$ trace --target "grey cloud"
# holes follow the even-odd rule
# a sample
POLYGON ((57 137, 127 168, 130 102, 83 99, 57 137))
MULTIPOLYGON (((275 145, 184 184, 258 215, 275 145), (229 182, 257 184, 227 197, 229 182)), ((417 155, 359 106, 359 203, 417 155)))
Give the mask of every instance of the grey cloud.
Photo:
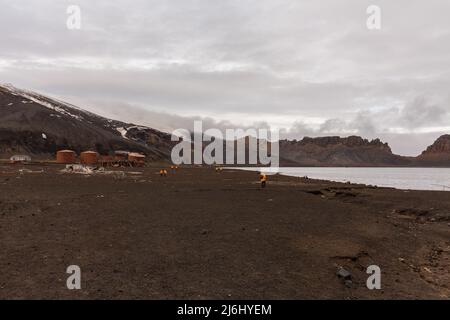
POLYGON ((432 125, 439 125, 444 123, 449 120, 449 113, 448 109, 437 105, 431 104, 423 97, 418 97, 409 103, 401 110, 400 115, 402 123, 404 123, 406 127, 411 128, 415 128, 423 126, 432 125))

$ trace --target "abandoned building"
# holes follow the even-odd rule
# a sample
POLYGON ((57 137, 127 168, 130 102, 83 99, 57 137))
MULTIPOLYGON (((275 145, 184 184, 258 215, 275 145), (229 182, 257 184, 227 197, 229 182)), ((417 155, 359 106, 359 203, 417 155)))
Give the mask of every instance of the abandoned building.
POLYGON ((31 157, 27 155, 15 155, 10 158, 10 160, 12 163, 16 163, 29 162, 31 161, 31 157))
POLYGON ((145 165, 145 162, 146 156, 138 153, 129 153, 128 157, 128 161, 132 163, 137 166, 141 166, 145 165))
POLYGON ((114 156, 115 154, 115 160, 121 161, 125 161, 128 160, 128 156, 130 152, 126 151, 115 151, 114 156))

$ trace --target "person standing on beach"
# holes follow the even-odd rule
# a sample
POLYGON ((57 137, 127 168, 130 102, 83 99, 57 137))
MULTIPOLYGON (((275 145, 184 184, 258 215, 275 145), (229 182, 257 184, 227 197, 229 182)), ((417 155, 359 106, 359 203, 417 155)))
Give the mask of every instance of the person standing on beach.
POLYGON ((261 173, 260 176, 261 188, 265 188, 266 187, 267 179, 267 175, 263 173, 261 173))

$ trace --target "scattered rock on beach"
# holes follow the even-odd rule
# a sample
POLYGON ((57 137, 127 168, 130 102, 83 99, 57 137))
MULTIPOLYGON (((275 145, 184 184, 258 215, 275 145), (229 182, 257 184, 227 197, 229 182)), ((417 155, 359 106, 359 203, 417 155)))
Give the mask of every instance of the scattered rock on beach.
POLYGON ((310 194, 317 195, 323 195, 326 194, 322 191, 324 190, 306 190, 305 192, 310 194))
POLYGON ((337 273, 338 278, 345 280, 345 281, 350 280, 351 280, 352 276, 350 272, 347 270, 341 267, 337 272, 336 275, 337 273))
POLYGON ((346 268, 340 267, 336 274, 337 275, 339 279, 343 280, 344 285, 348 288, 352 288, 353 284, 352 278, 352 274, 348 270, 344 269, 346 268))
POLYGON ((345 280, 345 282, 344 283, 347 288, 351 288, 353 284, 352 280, 345 280))

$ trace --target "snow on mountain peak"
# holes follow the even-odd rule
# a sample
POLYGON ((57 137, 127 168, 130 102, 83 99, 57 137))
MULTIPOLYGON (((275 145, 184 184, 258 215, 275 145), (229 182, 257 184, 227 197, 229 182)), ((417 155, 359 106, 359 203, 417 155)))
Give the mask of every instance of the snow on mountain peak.
POLYGON ((0 85, 5 89, 8 90, 11 94, 25 98, 22 102, 24 104, 30 103, 29 101, 33 102, 50 109, 60 114, 72 117, 80 121, 84 119, 81 115, 74 114, 73 112, 70 112, 70 109, 74 109, 81 112, 86 112, 79 108, 57 100, 48 98, 35 92, 16 88, 16 87, 9 83, 0 85))

